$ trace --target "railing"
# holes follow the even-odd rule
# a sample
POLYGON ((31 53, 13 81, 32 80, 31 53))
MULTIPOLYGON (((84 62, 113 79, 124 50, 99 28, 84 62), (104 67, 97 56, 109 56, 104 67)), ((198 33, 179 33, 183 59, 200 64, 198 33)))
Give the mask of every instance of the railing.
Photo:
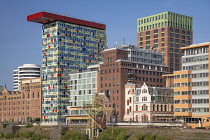
POLYGON ((168 122, 132 122, 126 121, 128 122, 120 122, 106 123, 107 126, 182 126, 184 125, 180 122, 170 122, 172 123, 168 122))

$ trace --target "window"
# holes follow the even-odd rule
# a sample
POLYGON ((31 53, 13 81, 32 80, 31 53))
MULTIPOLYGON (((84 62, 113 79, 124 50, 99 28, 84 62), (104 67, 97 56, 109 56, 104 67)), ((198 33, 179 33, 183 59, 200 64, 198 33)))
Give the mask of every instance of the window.
POLYGON ((158 29, 156 29, 155 28, 154 33, 158 33, 158 29))
POLYGON ((158 34, 156 34, 155 33, 154 38, 158 38, 158 34))
POLYGON ((165 30, 165 28, 160 29, 162 30, 163 33, 165 30))
POLYGON ((164 37, 165 35, 165 33, 162 33, 161 36, 164 37))
POLYGON ((175 29, 175 32, 178 33, 179 33, 179 29, 175 29))
POLYGON ((179 48, 179 44, 175 44, 175 47, 178 48, 179 48))
POLYGON ((145 104, 143 104, 142 109, 142 111, 147 111, 147 105, 145 104))
POLYGON ((144 40, 143 39, 143 37, 140 37, 140 41, 144 40))
POLYGON ((180 112, 180 108, 175 108, 175 112, 180 112))
POLYGON ((192 92, 188 91, 182 91, 182 95, 192 95, 190 93, 192 92))
POLYGON ((182 40, 182 44, 185 44, 185 40, 182 40))
POLYGON ((175 34, 175 37, 178 38, 179 38, 179 34, 175 34))
POLYGON ((158 43, 158 39, 156 39, 155 38, 154 43, 158 43))
POLYGON ((140 32, 140 36, 143 36, 143 32, 140 32))
POLYGON ((158 48, 158 44, 154 44, 154 48, 158 48))
POLYGON ((143 42, 140 42, 141 47, 143 44, 143 42))
POLYGON ((175 96, 180 95, 180 91, 175 91, 174 94, 175 96))
POLYGON ((170 28, 170 31, 173 32, 174 32, 174 28, 170 28))
POLYGON ((136 111, 138 111, 138 105, 136 105, 136 111))
POLYGON ((150 33, 150 31, 146 31, 146 35, 149 35, 150 33))

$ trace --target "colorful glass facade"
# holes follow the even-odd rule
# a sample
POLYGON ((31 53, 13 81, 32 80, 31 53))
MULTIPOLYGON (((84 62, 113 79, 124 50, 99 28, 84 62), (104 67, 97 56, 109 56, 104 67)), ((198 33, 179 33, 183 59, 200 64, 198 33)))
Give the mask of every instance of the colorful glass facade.
POLYGON ((81 72, 86 71, 87 66, 96 64, 100 62, 102 58, 102 52, 106 46, 106 33, 105 29, 101 29, 93 27, 59 21, 56 21, 42 25, 42 30, 43 28, 42 41, 43 46, 42 49, 43 53, 42 66, 42 92, 43 96, 42 105, 42 117, 43 123, 55 123, 64 122, 65 118, 63 117, 67 112, 66 106, 69 105, 70 93, 70 88, 68 80, 68 74, 70 73, 81 72))

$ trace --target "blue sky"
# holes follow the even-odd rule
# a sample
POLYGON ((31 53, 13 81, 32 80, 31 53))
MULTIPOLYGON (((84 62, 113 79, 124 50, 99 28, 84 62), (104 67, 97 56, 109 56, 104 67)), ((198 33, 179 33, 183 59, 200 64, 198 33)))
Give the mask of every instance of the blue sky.
POLYGON ((0 62, 1 66, 0 73, 0 85, 5 85, 12 91, 13 79, 13 70, 22 65, 30 63, 41 64, 41 56, 42 58, 41 49, 41 24, 29 22, 26 21, 26 16, 32 14, 42 11, 46 11, 63 15, 64 14, 68 16, 102 23, 107 25, 107 34, 109 47, 113 47, 118 40, 118 44, 123 44, 123 38, 126 38, 126 44, 136 44, 137 37, 136 28, 137 19, 143 17, 167 11, 169 11, 190 16, 194 18, 194 24, 193 31, 194 35, 193 39, 193 43, 198 43, 210 41, 210 0, 128 0, 56 0, 0 0, 0 49, 0 62))

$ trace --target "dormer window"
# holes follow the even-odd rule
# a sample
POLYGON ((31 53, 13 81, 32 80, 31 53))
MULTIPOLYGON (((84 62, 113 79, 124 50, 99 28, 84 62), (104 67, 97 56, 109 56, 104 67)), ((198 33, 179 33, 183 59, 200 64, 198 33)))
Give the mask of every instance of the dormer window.
POLYGON ((143 88, 142 93, 147 93, 147 91, 148 90, 144 89, 143 88))

